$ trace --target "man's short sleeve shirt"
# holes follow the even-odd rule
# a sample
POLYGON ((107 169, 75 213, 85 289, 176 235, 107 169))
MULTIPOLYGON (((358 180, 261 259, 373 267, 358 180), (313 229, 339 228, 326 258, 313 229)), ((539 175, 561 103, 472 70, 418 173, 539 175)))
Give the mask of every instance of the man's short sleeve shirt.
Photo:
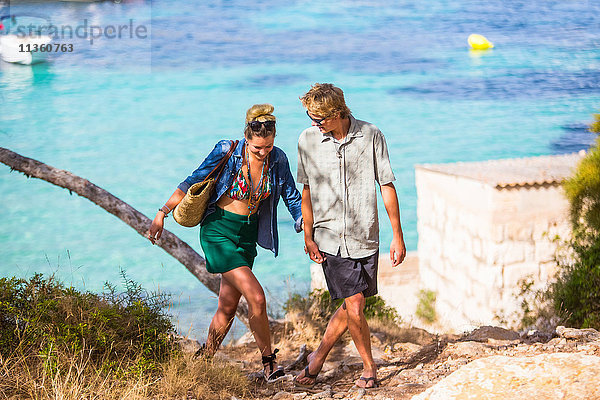
POLYGON ((376 183, 383 185, 393 182, 395 178, 391 167, 385 138, 379 129, 373 125, 350 116, 350 126, 348 134, 344 140, 336 145, 331 134, 322 134, 317 127, 311 127, 302 132, 298 144, 298 166, 297 181, 310 187, 314 224, 314 239, 320 250, 332 254, 337 254, 339 249, 341 257, 362 258, 374 254, 379 248, 379 227, 377 206, 376 183))

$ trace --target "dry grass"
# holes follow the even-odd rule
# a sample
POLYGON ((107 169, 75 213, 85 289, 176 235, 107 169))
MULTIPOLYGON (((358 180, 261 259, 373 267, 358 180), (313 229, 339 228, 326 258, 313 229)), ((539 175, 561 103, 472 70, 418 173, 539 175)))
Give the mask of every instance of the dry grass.
POLYGON ((190 395, 197 399, 229 399, 232 395, 245 396, 249 394, 249 382, 247 377, 236 367, 218 359, 211 360, 195 359, 190 354, 184 354, 165 363, 162 374, 162 381, 156 387, 156 393, 159 398, 178 399, 190 395))
POLYGON ((37 356, 23 357, 14 356, 1 360, 0 371, 0 399, 79 400, 125 399, 129 400, 146 399, 200 399, 213 400, 230 399, 232 395, 246 397, 249 393, 249 381, 240 370, 219 360, 211 361, 195 359, 189 354, 175 356, 161 364, 161 370, 153 375, 125 376, 119 377, 100 370, 90 360, 88 354, 80 352, 72 356, 62 352, 51 360, 44 360, 37 356))
MULTIPOLYGON (((281 342, 292 341, 290 342, 306 343, 309 348, 315 348, 319 345, 326 327, 327 321, 314 315, 299 311, 289 311, 286 315, 285 319, 291 333, 287 338, 283 338, 281 342)), ((278 343, 280 347, 285 347, 282 343, 278 343)))
POLYGON ((294 332, 290 339, 308 344, 311 347, 317 347, 324 333, 329 320, 340 305, 342 301, 332 301, 328 291, 316 289, 306 296, 296 294, 292 294, 284 306, 286 313, 285 321, 291 326, 291 332, 294 332))

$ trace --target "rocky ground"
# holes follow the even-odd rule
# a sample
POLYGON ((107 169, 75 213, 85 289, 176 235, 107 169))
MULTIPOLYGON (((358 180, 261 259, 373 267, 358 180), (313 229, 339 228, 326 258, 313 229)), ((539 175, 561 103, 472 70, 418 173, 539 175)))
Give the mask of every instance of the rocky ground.
POLYGON ((385 335, 376 332, 372 335, 373 353, 379 368, 380 388, 366 390, 354 388, 354 381, 360 376, 362 365, 354 346, 347 338, 335 347, 312 389, 296 388, 291 380, 306 364, 297 362, 303 343, 292 339, 277 340, 286 336, 284 331, 275 337, 281 352, 278 358, 281 364, 288 367, 286 380, 273 385, 266 385, 259 377, 260 362, 255 344, 250 341, 228 346, 219 351, 218 356, 239 365, 252 381, 253 399, 378 399, 412 399, 425 400, 457 398, 490 399, 526 398, 549 399, 600 399, 597 378, 600 374, 600 334, 594 330, 578 330, 560 327, 553 333, 530 332, 524 335, 497 327, 482 327, 472 332, 459 336, 435 336, 420 330, 407 331, 405 340, 390 341, 385 335))

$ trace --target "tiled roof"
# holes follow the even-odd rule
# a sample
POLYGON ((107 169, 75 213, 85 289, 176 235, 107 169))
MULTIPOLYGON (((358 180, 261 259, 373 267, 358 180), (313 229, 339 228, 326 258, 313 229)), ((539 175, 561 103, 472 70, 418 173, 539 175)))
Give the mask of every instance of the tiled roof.
POLYGON ((477 162, 461 162, 446 164, 430 164, 416 165, 415 168, 468 178, 483 182, 498 188, 516 187, 549 184, 558 184, 571 175, 579 160, 586 154, 582 152, 562 155, 543 156, 514 159, 506 159, 477 162))

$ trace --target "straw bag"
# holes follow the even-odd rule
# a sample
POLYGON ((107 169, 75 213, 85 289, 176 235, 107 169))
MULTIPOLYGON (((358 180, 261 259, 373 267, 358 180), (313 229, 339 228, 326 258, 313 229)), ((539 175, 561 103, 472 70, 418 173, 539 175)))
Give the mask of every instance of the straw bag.
POLYGON ((231 147, 228 153, 210 173, 206 177, 203 181, 193 184, 188 190, 185 196, 182 200, 176 207, 173 213, 173 216, 176 222, 185 227, 193 227, 199 224, 205 213, 211 196, 214 192, 216 184, 228 160, 237 146, 239 141, 231 142, 231 147), (216 178, 210 177, 218 171, 216 178))

